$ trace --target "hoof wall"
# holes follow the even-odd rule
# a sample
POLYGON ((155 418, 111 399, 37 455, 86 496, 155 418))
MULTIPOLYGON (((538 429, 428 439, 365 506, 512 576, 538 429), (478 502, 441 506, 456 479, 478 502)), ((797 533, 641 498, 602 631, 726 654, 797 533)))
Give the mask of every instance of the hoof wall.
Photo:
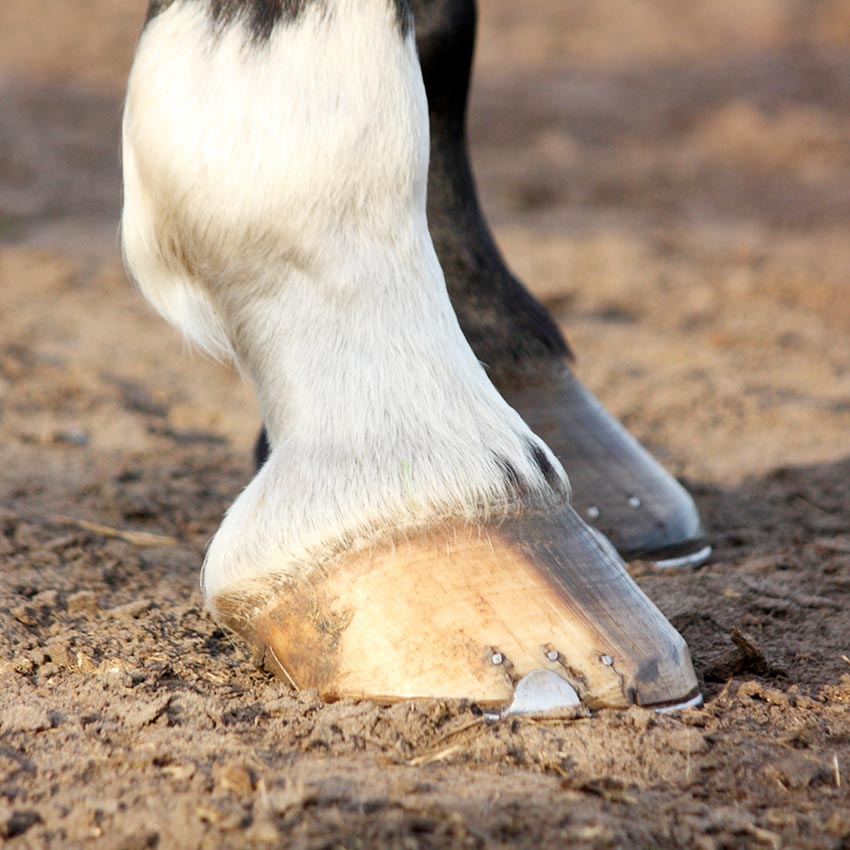
POLYGON ((392 701, 407 698, 466 698, 500 714, 537 714, 583 706, 587 709, 685 704, 699 693, 685 642, 629 577, 617 555, 568 507, 554 515, 526 516, 483 528, 455 527, 368 552, 350 553, 319 567, 300 581, 235 586, 212 600, 219 621, 249 641, 263 665, 297 689, 316 688, 324 699, 359 698, 392 701))

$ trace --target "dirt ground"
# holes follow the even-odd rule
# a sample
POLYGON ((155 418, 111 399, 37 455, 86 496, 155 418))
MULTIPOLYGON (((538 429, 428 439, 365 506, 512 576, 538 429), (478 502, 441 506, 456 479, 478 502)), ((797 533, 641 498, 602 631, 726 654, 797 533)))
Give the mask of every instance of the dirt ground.
POLYGON ((850 848, 850 15, 848 0, 525 0, 484 0, 472 123, 475 162, 487 210, 512 265, 562 321, 579 356, 578 373, 695 493, 717 552, 703 569, 662 573, 634 564, 637 579, 688 639, 706 699, 704 708, 667 717, 637 709, 566 723, 520 720, 490 725, 468 703, 322 704, 310 692, 296 695, 258 671, 203 611, 197 580, 203 549, 228 504, 248 479, 257 414, 249 391, 234 374, 186 350, 126 282, 117 248, 119 201, 118 143, 122 88, 143 11, 141 0, 1 0, 0 19, 0 836, 13 848, 500 848, 850 848))

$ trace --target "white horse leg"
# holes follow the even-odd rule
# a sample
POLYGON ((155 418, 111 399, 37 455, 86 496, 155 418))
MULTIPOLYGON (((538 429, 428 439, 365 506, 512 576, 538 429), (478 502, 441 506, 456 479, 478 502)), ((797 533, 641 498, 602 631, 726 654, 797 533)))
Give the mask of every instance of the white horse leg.
POLYGON ((547 668, 571 683, 589 705, 659 704, 690 699, 697 687, 684 642, 628 577, 617 557, 571 511, 567 479, 554 456, 497 393, 460 332, 426 223, 428 113, 407 1, 399 0, 302 0, 298 2, 162 0, 153 6, 131 71, 124 122, 125 199, 123 233, 126 263, 146 296, 171 322, 211 353, 234 358, 255 384, 272 447, 270 458, 229 511, 211 545, 201 579, 206 600, 221 621, 247 638, 274 669, 299 687, 317 687, 325 696, 456 696, 504 704, 523 675, 547 668))

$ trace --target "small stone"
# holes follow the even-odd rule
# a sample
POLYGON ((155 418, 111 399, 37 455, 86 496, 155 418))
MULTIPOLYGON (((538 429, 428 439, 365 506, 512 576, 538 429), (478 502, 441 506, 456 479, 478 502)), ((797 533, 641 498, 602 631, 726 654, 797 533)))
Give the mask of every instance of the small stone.
POLYGON ((152 601, 143 599, 134 601, 110 609, 106 612, 108 616, 118 619, 137 619, 152 607, 152 601))
POLYGON ((74 667, 74 662, 72 659, 73 654, 66 639, 56 638, 47 643, 44 648, 44 653, 49 660, 61 668, 74 667))
POLYGON ((82 673, 92 673, 96 671, 97 667, 89 656, 81 650, 78 650, 73 653, 73 662, 72 666, 78 671, 82 673))
POLYGON ((241 795, 248 795, 253 791, 254 787, 253 779, 250 772, 244 765, 232 763, 223 766, 219 769, 216 780, 217 784, 221 789, 241 795))
POLYGON ((69 614, 73 616, 83 615, 97 612, 99 608, 96 596, 92 591, 80 591, 68 597, 67 606, 69 614))
POLYGON ((25 626, 32 627, 36 626, 38 623, 36 615, 37 613, 33 607, 28 604, 22 604, 11 609, 10 613, 13 618, 25 626))

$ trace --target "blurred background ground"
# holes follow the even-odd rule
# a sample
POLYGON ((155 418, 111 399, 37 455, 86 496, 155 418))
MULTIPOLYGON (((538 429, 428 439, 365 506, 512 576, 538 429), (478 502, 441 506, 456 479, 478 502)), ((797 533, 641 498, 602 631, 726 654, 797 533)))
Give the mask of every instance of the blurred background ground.
POLYGON ((117 245, 120 187, 118 156, 122 90, 144 9, 138 0, 4 0, 0 8, 0 720, 0 835, 20 847, 375 847, 563 847, 850 847, 850 487, 850 3, 845 0, 604 0, 483 0, 471 126, 474 160, 486 208, 511 265, 565 325, 584 381, 695 493, 716 545, 716 559, 702 570, 669 574, 635 566, 639 581, 687 637, 708 700, 705 709, 662 719, 638 710, 569 725, 522 722, 490 728, 463 705, 320 705, 308 694, 295 698, 257 672, 203 613, 196 582, 204 545, 250 472, 249 454, 258 421, 250 392, 232 372, 185 352, 181 341, 148 309, 124 278, 117 245), (60 518, 168 536, 147 549, 60 518))

